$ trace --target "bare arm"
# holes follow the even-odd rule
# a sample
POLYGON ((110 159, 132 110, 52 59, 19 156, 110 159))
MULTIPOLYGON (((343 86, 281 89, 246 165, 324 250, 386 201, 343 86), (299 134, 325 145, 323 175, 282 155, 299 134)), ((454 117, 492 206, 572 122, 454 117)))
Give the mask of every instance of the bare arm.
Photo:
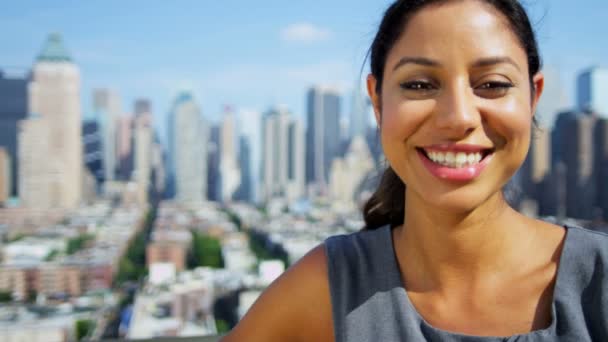
POLYGON ((234 329, 220 341, 224 342, 245 341, 257 342, 288 341, 334 341, 331 311, 331 305, 327 272, 327 263, 324 246, 318 245, 270 285, 264 292, 234 329))

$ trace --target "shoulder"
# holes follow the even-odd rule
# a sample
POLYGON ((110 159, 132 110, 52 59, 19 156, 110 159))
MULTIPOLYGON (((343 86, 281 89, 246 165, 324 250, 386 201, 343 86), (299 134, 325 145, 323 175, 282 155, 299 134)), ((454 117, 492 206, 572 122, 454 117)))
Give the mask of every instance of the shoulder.
POLYGON ((569 270, 571 284, 580 289, 586 289, 590 290, 595 289, 603 291, 608 287, 608 234, 579 227, 567 225, 567 236, 561 261, 564 265, 561 269, 569 270))
POLYGON ((310 340, 321 341, 333 341, 333 334, 329 288, 327 273, 327 261, 325 244, 320 244, 309 252, 268 287, 230 334, 222 340, 226 342, 233 341, 306 341, 310 340))
POLYGON ((561 305, 564 316, 563 321, 567 321, 571 324, 578 324, 589 332, 596 340, 606 340, 608 336, 608 330, 606 326, 608 319, 608 234, 574 226, 567 226, 567 237, 562 258, 556 286, 556 291, 561 295, 557 297, 557 303, 561 305))
POLYGON ((608 234, 600 231, 592 230, 577 226, 569 225, 567 227, 567 235, 568 233, 567 243, 574 245, 576 249, 580 250, 579 252, 588 256, 592 256, 599 257, 604 259, 608 258, 608 234))

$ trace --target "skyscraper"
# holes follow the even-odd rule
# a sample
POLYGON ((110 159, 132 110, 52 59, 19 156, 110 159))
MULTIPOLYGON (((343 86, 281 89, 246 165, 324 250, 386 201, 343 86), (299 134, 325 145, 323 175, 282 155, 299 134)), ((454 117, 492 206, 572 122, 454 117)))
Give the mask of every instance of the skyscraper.
POLYGON ((545 189, 551 169, 551 138, 550 131, 542 129, 535 132, 531 140, 530 147, 526 159, 519 172, 521 183, 522 194, 526 200, 534 200, 537 210, 536 214, 539 213, 543 195, 546 191, 552 189, 545 189))
POLYGON ((603 117, 608 117, 608 69, 596 67, 593 67, 584 71, 578 77, 577 92, 578 96, 577 98, 579 110, 597 113, 603 117))
POLYGON ((151 190, 152 162, 153 129, 152 126, 152 117, 151 113, 142 112, 135 118, 134 129, 134 168, 131 176, 131 180, 136 183, 137 189, 137 203, 144 204, 148 203, 150 190, 151 190))
POLYGON ((286 196, 289 176, 289 129, 290 113, 284 108, 277 107, 270 110, 265 114, 263 119, 262 166, 262 185, 261 196, 264 201, 268 200, 275 196, 286 196))
POLYGON ((17 195, 18 189, 18 184, 17 177, 19 173, 19 166, 17 152, 18 146, 17 131, 18 133, 17 125, 20 120, 26 119, 28 111, 28 103, 27 86, 29 81, 29 77, 24 71, 16 75, 8 75, 0 70, 0 147, 4 147, 7 153, 7 157, 12 161, 10 175, 11 175, 9 195, 17 195))
POLYGON ((253 189, 254 181, 253 183, 252 163, 251 161, 252 157, 251 148, 248 136, 241 135, 239 139, 239 167, 241 171, 241 183, 235 195, 235 199, 239 201, 253 202, 253 189))
POLYGON ((109 181, 114 180, 118 163, 117 156, 117 136, 116 132, 119 118, 122 114, 122 107, 119 95, 110 89, 96 89, 93 93, 93 108, 100 130, 100 134, 102 141, 103 178, 104 180, 109 181))
POLYGON ((597 118, 583 113, 573 112, 561 113, 556 122, 554 137, 561 140, 561 144, 553 144, 559 147, 559 158, 564 164, 566 168, 566 216, 574 218, 585 219, 593 218, 596 207, 596 197, 597 185, 594 170, 594 128, 597 118))
MULTIPOLYGON (((259 198, 259 192, 261 188, 261 184, 259 181, 261 178, 260 174, 262 162, 261 163, 262 137, 262 117, 261 112, 249 110, 240 110, 238 117, 240 125, 241 143, 239 146, 239 157, 241 165, 242 182, 247 182, 246 178, 249 178, 249 184, 245 184, 245 189, 251 193, 248 201, 257 202, 259 198), (243 163, 246 156, 249 167, 244 169, 243 163), (247 151, 242 151, 244 147, 247 151)), ((240 200, 245 200, 241 196, 240 200)))
POLYGON ((368 124, 368 113, 369 115, 368 107, 366 101, 366 96, 360 86, 358 81, 353 90, 352 99, 352 105, 350 118, 349 123, 350 127, 349 132, 349 138, 353 138, 356 136, 361 136, 365 137, 367 132, 368 124))
POLYGON ((35 115, 26 120, 20 121, 18 131, 18 137, 19 145, 18 154, 20 167, 19 172, 20 203, 23 207, 42 209, 57 207, 66 207, 64 194, 62 192, 62 187, 65 182, 65 176, 61 173, 62 160, 58 158, 53 158, 51 142, 52 132, 50 118, 35 115))
POLYGON ((331 88, 318 86, 310 89, 307 94, 307 121, 306 144, 306 177, 307 183, 312 183, 317 190, 322 193, 326 193, 329 173, 330 164, 334 158, 338 156, 339 150, 341 145, 340 124, 340 96, 338 91, 331 88))
POLYGON ((0 147, 0 207, 2 207, 7 201, 9 197, 11 184, 10 185, 11 179, 10 175, 11 169, 11 165, 10 157, 5 147, 0 147))
POLYGON ((304 131, 301 123, 293 118, 287 109, 282 107, 274 107, 264 115, 263 123, 262 176, 262 199, 266 201, 274 197, 282 197, 291 201, 303 196, 305 188, 304 141, 304 131))
POLYGON ((51 33, 42 51, 37 58, 32 74, 32 79, 29 85, 29 112, 38 117, 31 120, 39 122, 31 125, 27 124, 22 126, 23 139, 30 140, 26 149, 40 149, 36 151, 29 151, 20 156, 19 161, 39 166, 20 171, 20 184, 27 185, 19 191, 23 205, 27 207, 43 208, 54 207, 70 209, 80 204, 83 166, 82 155, 80 97, 80 73, 78 67, 73 63, 64 46, 60 35, 51 33), (43 159, 37 161, 27 160, 34 155, 43 159), (40 193, 44 193, 51 197, 43 200, 40 193), (27 131, 31 128, 36 130, 40 135, 27 131))
POLYGON ((241 180, 241 176, 238 164, 237 137, 237 130, 234 112, 230 106, 226 106, 220 122, 219 160, 220 192, 220 197, 222 202, 227 202, 232 200, 234 195, 240 184, 241 180))
POLYGON ((83 122, 82 135, 83 133, 84 163, 91 174, 95 179, 97 186, 101 185, 105 178, 103 154, 104 150, 102 133, 98 121, 94 120, 88 120, 83 122))
POLYGON ((603 218, 604 220, 608 220, 608 119, 604 118, 600 118, 595 122, 594 135, 594 174, 596 179, 597 193, 597 206, 601 209, 603 218))
POLYGON ((175 198, 182 202, 199 203, 207 199, 207 149, 209 133, 200 111, 199 107, 190 93, 184 92, 177 96, 174 102, 170 119, 170 148, 169 158, 172 169, 170 173, 174 181, 176 193, 175 198))
POLYGON ((133 168, 134 160, 133 162, 134 128, 134 122, 131 117, 123 116, 118 118, 117 131, 117 180, 125 181, 130 179, 133 168))
POLYGON ((306 168, 305 151, 306 147, 305 140, 305 130, 302 122, 296 118, 291 118, 288 128, 288 141, 289 145, 288 152, 288 185, 287 198, 290 200, 297 200, 305 195, 306 180, 305 176, 306 168))
POLYGON ((210 134, 207 163, 208 167, 207 188, 207 196, 210 200, 217 201, 221 201, 221 188, 220 165, 220 125, 212 125, 210 129, 210 134))

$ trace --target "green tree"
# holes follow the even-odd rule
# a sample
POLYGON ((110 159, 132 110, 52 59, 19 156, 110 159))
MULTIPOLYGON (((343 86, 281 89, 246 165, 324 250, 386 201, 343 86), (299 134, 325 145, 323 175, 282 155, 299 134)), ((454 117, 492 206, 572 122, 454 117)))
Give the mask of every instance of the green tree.
POLYGON ((121 259, 119 263, 118 271, 115 277, 115 284, 120 285, 127 281, 137 281, 146 276, 147 272, 146 263, 146 243, 155 221, 156 213, 155 208, 152 208, 148 213, 145 220, 143 228, 132 240, 125 254, 121 259))
POLYGON ((57 256, 58 254, 59 256, 59 251, 55 249, 54 249, 45 257, 45 261, 50 261, 54 260, 57 256))
POLYGON ((93 331, 95 327, 95 322, 92 320, 86 319, 82 319, 84 320, 77 320, 75 324, 76 336, 77 340, 80 341, 91 334, 92 334, 93 331))
POLYGON ((11 302, 12 300, 12 293, 9 291, 0 291, 0 302, 2 303, 11 302))
POLYGON ((84 248, 88 243, 90 241, 94 239, 94 236, 90 234, 80 234, 79 236, 69 239, 67 243, 66 250, 66 254, 70 255, 84 248))
POLYGON ((221 335, 226 333, 230 331, 230 327, 228 323, 224 320, 220 319, 216 319, 215 322, 216 324, 217 334, 221 335))
POLYGON ((219 239, 194 231, 192 233, 192 248, 190 253, 189 262, 188 262, 191 269, 200 266, 206 266, 216 268, 224 268, 224 262, 221 251, 221 244, 219 239))

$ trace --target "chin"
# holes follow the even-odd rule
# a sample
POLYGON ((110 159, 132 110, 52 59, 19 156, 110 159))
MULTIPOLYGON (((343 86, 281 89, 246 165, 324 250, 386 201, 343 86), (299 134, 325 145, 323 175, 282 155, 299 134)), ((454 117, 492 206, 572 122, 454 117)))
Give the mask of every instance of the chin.
POLYGON ((500 203, 492 199, 497 199, 502 196, 501 190, 499 189, 493 192, 482 191, 478 186, 466 186, 448 191, 436 191, 440 189, 434 189, 420 194, 421 199, 427 206, 434 207, 436 211, 460 215, 466 215, 487 204, 493 203, 500 203))

